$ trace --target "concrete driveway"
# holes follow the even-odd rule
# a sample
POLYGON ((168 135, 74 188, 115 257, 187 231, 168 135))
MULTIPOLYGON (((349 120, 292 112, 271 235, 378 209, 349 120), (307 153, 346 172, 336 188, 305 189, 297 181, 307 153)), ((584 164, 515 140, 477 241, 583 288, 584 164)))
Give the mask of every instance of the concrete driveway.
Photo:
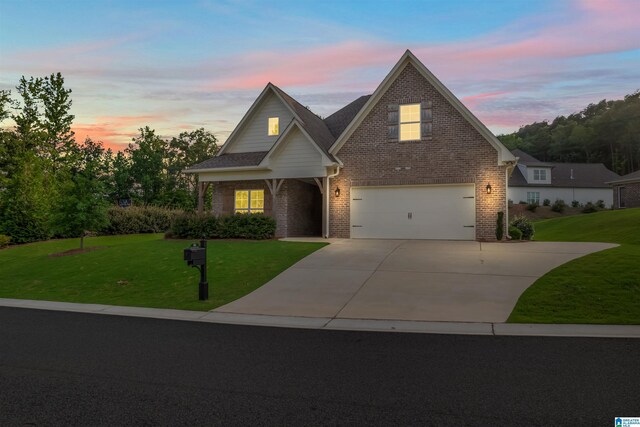
POLYGON ((371 319, 472 322, 505 322, 522 292, 538 278, 557 266, 587 254, 616 246, 605 243, 560 243, 552 242, 484 243, 468 241, 447 241, 346 239, 337 240, 302 260, 254 292, 214 311, 228 313, 354 319, 371 319))

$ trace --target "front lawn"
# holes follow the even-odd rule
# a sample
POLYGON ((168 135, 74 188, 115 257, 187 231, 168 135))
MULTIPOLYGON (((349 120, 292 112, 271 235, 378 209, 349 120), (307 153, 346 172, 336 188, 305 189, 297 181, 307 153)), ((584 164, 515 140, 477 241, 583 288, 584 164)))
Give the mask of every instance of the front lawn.
POLYGON ((0 298, 11 298, 195 310, 210 310, 230 302, 253 291, 299 260, 325 245, 324 243, 307 243, 272 241, 208 241, 208 259, 209 301, 198 301, 199 271, 187 266, 183 259, 183 251, 192 241, 164 240, 161 234, 110 236, 85 239, 85 246, 102 246, 103 248, 87 253, 57 257, 49 255, 78 247, 79 239, 54 240, 0 250, 0 298))
POLYGON ((619 247, 595 253, 576 259, 553 270, 539 279, 522 294, 508 320, 513 323, 581 323, 604 324, 640 324, 640 209, 625 209, 627 210, 608 211, 536 222, 535 240, 547 241, 602 242, 620 243, 619 247))

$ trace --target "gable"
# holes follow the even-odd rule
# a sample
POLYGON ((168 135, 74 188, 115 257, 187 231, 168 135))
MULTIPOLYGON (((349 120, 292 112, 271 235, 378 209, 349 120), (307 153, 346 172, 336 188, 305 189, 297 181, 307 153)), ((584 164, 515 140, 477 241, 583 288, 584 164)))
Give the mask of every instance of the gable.
POLYGON ((293 118, 292 112, 272 90, 266 89, 269 91, 259 102, 252 111, 248 112, 249 116, 243 119, 229 139, 228 146, 224 148, 224 152, 231 153, 241 153, 267 151, 271 148, 278 139, 279 135, 273 136, 268 136, 267 131, 269 117, 279 117, 279 122, 280 134, 286 128, 293 118))
MULTIPOLYGON (((376 108, 380 108, 381 102, 386 104, 393 103, 399 104, 426 101, 434 102, 433 109, 433 135, 436 139, 436 117, 438 113, 440 122, 446 119, 455 121, 455 127, 459 129, 467 125, 475 130, 474 136, 479 136, 486 141, 497 154, 498 165, 504 162, 515 162, 515 158, 495 136, 408 50, 387 76, 333 145, 329 152, 333 154, 338 154, 342 147, 362 124, 365 118, 376 108), (441 101, 436 106, 435 100, 441 101)), ((376 129, 376 132, 386 132, 386 129, 376 129)), ((441 126, 440 131, 446 128, 441 126)))
POLYGON ((325 168, 323 165, 323 156, 321 152, 297 126, 294 126, 283 138, 265 160, 271 170, 278 172, 279 176, 312 177, 317 176, 321 176, 325 174, 325 168))

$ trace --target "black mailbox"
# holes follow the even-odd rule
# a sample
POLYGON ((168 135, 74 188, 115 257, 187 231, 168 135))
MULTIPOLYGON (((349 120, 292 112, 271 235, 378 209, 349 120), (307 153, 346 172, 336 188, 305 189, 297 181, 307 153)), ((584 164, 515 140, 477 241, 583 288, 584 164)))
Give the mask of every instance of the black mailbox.
POLYGON ((184 250, 184 259, 189 266, 201 266, 205 264, 206 260, 206 249, 201 247, 190 247, 185 249, 184 250))

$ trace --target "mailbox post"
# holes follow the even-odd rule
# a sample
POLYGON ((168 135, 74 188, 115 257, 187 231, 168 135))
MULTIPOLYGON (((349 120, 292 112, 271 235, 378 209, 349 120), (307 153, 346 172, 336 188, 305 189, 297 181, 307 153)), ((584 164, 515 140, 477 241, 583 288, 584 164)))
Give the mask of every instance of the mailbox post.
POLYGON ((184 259, 189 266, 198 268, 200 272, 199 293, 199 300, 208 300, 208 286, 206 266, 206 241, 203 236, 199 247, 194 243, 191 247, 184 249, 184 259))

